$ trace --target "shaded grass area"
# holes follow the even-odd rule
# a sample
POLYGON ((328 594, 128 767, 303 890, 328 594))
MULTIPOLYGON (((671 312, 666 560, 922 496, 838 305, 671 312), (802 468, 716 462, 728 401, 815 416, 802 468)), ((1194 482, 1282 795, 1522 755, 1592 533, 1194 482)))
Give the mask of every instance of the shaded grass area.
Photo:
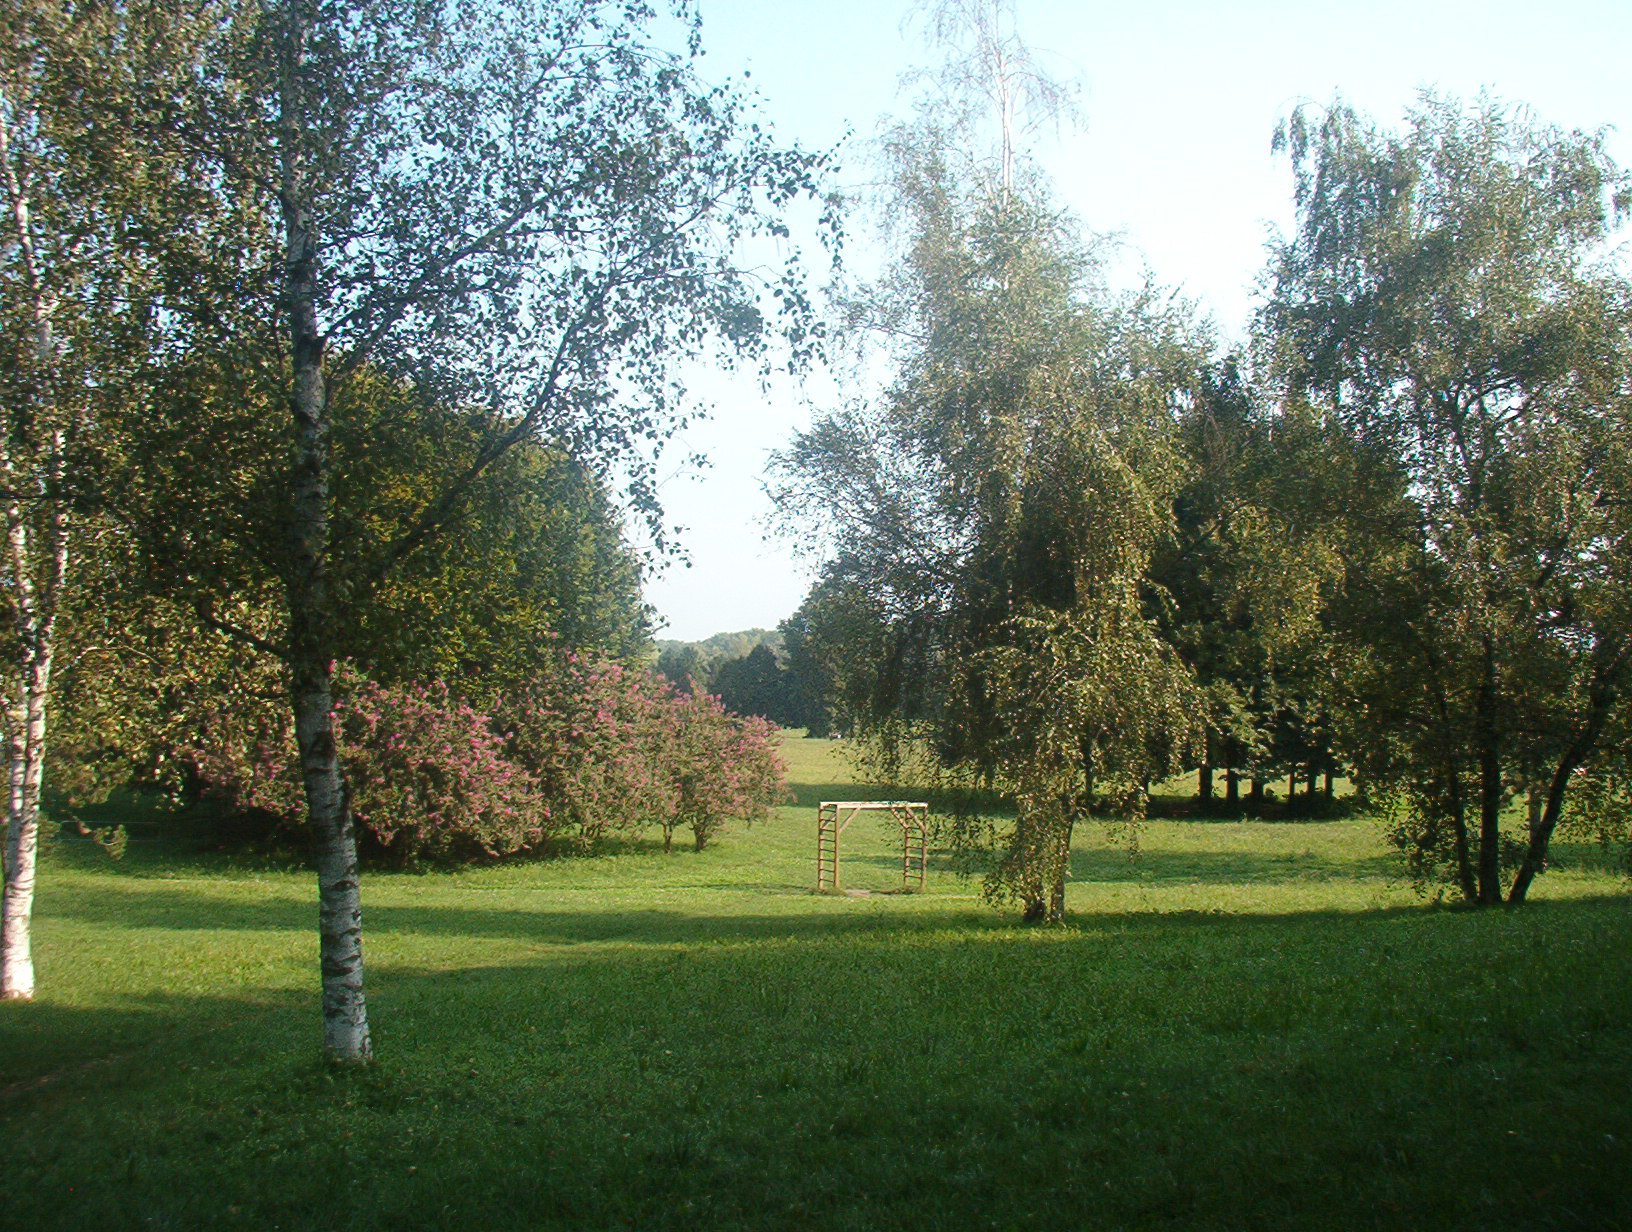
MULTIPOLYGON (((41 879, 40 1001, 0 1007, 1 1106, 13 1175, 4 1206, 9 1225, 45 1228, 1104 1228, 1623 1228, 1632 1225, 1632 1112, 1625 1097, 1632 1060, 1632 910, 1609 860, 1570 852, 1524 912, 1435 910, 1404 886, 1370 823, 1149 823, 1137 859, 1096 831, 1079 837, 1065 929, 1026 930, 987 909, 939 855, 926 895, 856 899, 813 895, 814 808, 798 806, 701 854, 629 850, 611 857, 455 874, 372 876, 364 886, 377 1066, 360 1073, 332 1072, 316 1061, 314 893, 305 872, 226 858, 52 850, 41 879)), ((847 831, 846 874, 884 887, 894 868, 888 830, 847 831)), ((826 741, 789 746, 793 774, 854 794, 826 741)))

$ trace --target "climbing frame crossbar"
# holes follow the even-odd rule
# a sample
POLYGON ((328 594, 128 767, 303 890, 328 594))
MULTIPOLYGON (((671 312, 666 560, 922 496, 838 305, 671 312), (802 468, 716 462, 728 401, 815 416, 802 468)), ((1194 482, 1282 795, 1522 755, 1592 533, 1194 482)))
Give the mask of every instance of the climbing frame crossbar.
POLYGON ((922 890, 925 886, 928 840, 928 803, 899 801, 839 801, 819 803, 818 810, 817 855, 817 891, 837 890, 839 886, 840 837, 853 819, 862 812, 887 812, 895 817, 901 828, 902 851, 901 862, 903 891, 922 890))

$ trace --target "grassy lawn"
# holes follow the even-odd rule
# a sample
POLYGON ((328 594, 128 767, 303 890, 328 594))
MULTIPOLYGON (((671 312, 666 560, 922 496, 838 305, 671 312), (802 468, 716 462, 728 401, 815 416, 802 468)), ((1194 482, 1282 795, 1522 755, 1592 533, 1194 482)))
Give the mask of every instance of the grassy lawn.
MULTIPOLYGON (((926 894, 814 895, 814 803, 859 795, 836 744, 794 740, 787 747, 799 803, 701 853, 644 847, 602 857, 452 874, 370 875, 363 884, 371 1011, 380 1063, 361 1074, 334 1073, 316 1061, 315 887, 309 873, 222 856, 175 856, 138 842, 119 864, 82 842, 53 845, 42 869, 37 932, 40 1000, 0 1006, 0 1105, 7 1159, 5 1225, 20 1228, 624 1229, 1626 1229, 1632 1223, 1632 901, 1609 858, 1566 847, 1524 911, 1471 913, 1433 908, 1404 883, 1371 822, 1149 822, 1136 860, 1096 831, 1079 836, 1066 928, 1029 930, 995 914, 938 858, 926 894)), ((845 834, 845 884, 887 891, 900 873, 885 827, 862 817, 845 834)))

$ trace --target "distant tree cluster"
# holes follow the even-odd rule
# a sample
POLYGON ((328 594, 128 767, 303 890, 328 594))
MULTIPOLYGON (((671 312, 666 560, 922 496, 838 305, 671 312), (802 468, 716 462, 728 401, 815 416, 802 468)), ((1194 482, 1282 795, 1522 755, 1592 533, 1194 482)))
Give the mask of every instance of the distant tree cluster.
POLYGON ((718 633, 704 640, 689 642, 658 638, 656 667, 676 688, 690 692, 698 688, 713 692, 716 674, 725 663, 745 658, 762 644, 779 655, 782 649, 781 635, 777 630, 755 629, 718 633))
POLYGON ((806 641, 805 615, 803 608, 773 631, 755 630, 714 636, 700 643, 660 641, 656 669, 681 691, 717 695, 727 710, 738 715, 763 717, 782 727, 804 729, 809 736, 824 737, 833 731, 826 699, 829 687, 826 675, 806 641))

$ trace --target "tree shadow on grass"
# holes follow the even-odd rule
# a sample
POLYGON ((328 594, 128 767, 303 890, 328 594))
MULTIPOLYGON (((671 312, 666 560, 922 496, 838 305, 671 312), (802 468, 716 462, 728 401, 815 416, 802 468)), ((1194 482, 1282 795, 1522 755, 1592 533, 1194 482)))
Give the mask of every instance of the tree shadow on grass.
MULTIPOLYGON (((1394 881, 1405 875, 1400 859, 1388 853, 1360 857, 1345 855, 1327 857, 1312 853, 1214 852, 1131 852, 1115 847, 1072 851, 1070 875, 1072 882, 1150 886, 1227 885, 1257 886, 1343 880, 1394 881)), ((855 855, 844 851, 840 871, 860 866, 866 870, 867 888, 900 882, 901 858, 899 851, 881 853, 871 848, 855 855)), ((930 852, 929 874, 932 879, 955 877, 966 871, 965 861, 945 849, 930 852)), ((977 858, 966 865, 974 877, 984 870, 977 858)), ((846 885, 860 884, 860 878, 844 880, 846 885)))
POLYGON ((1177 795, 1155 792, 1147 800, 1146 816, 1152 819, 1181 820, 1209 823, 1265 821, 1289 824, 1315 823, 1349 819, 1367 814, 1359 800, 1351 794, 1338 795, 1329 799, 1322 794, 1290 798, 1280 795, 1255 802, 1244 796, 1232 803, 1218 796, 1206 801, 1197 799, 1194 794, 1177 795))
MULTIPOLYGON (((93 1072, 20 1093, 0 1114, 20 1113, 9 1214, 28 1227, 410 1227, 694 1229, 1073 1227, 1177 1228, 1622 1227, 1629 1209, 1624 1185, 1629 954, 1584 949, 1621 928, 1628 904, 1619 899, 1548 904, 1552 956, 1532 954, 1530 928, 1509 932, 1502 913, 1455 917, 1416 909, 1271 917, 1120 915, 1031 931, 993 920, 897 945, 898 919, 863 934, 833 918, 641 918, 654 941, 779 937, 824 944, 541 954, 450 972, 377 964, 372 985, 381 1065, 361 1074, 328 1075, 315 1062, 316 994, 255 1004, 162 995, 143 1002, 154 1045, 98 1090, 93 1072), (1568 977, 1516 1002, 1491 990, 1490 965, 1515 963, 1532 975, 1550 961, 1569 961, 1568 977), (217 1041, 184 1034, 220 1022, 217 1041), (216 1061, 207 1076, 177 1072, 216 1061)), ((66 1010, 44 1022, 53 1037, 111 1029, 108 1013, 66 1010)), ((469 931, 484 913, 426 906, 415 928, 469 931)), ((560 933, 584 933, 557 912, 560 933)))
POLYGON ((1327 857, 1312 853, 1220 852, 1141 852, 1134 854, 1116 848, 1073 850, 1070 875, 1074 881, 1157 886, 1201 884, 1258 886, 1295 882, 1370 879, 1382 881, 1399 878, 1404 871, 1399 859, 1388 853, 1362 857, 1346 855, 1327 857))
POLYGON ((60 867, 130 879, 147 878, 171 879, 179 874, 198 875, 227 879, 271 873, 311 871, 312 865, 303 852, 291 846, 265 847, 248 844, 211 843, 142 828, 128 829, 126 844, 121 855, 114 857, 92 837, 78 833, 71 822, 63 823, 60 832, 41 843, 42 861, 60 867))
POLYGON ((1557 871, 1578 871, 1621 876, 1632 886, 1632 855, 1626 848, 1612 844, 1603 844, 1593 840, 1560 840, 1555 838, 1549 845, 1548 868, 1557 871))
MULTIPOLYGON (((549 892, 539 892, 537 909, 523 905, 499 908, 439 904, 411 905, 370 903, 364 890, 364 929, 377 945, 386 937, 509 939, 547 946, 608 945, 643 947, 784 940, 954 927, 981 935, 1012 933, 1015 920, 984 907, 948 908, 927 914, 894 912, 881 900, 833 900, 834 907, 768 912, 699 912, 653 907, 564 910, 553 905, 549 892)), ((50 904, 49 915, 85 924, 122 929, 233 931, 279 930, 304 935, 313 924, 311 903, 294 895, 248 901, 233 896, 228 885, 217 890, 191 883, 168 886, 162 896, 141 885, 108 881, 96 895, 75 895, 50 904)), ((1131 882, 1248 884, 1287 880, 1286 864, 1275 857, 1151 858, 1123 878, 1131 882)), ((1125 928, 1193 919, 1201 926, 1258 922, 1266 927, 1309 916, 1346 920, 1358 914, 1343 911, 1251 914, 1174 911, 1073 914, 1068 923, 1077 929, 1125 928)), ((1525 910, 1559 910, 1563 904, 1542 899, 1525 910)), ((1428 908, 1415 905, 1386 909, 1394 913, 1420 913, 1428 908)), ((1084 853, 1085 871, 1093 871, 1093 853, 1084 853)), ((1352 863, 1339 866, 1343 876, 1352 876, 1352 863)), ((1110 852, 1111 870, 1124 858, 1110 852)))
MULTIPOLYGON (((260 1041, 258 1047, 274 1050, 295 1043, 273 1024, 289 1021, 292 1011, 305 1010, 315 1020, 316 1002, 286 990, 262 989, 234 998, 159 990, 122 998, 118 1006, 75 1006, 50 1001, 48 992, 33 1002, 0 1002, 0 1119, 10 1106, 105 1094, 152 1079, 156 1053, 170 1053, 186 1057, 188 1066, 242 1056, 245 1040, 260 1041)), ((315 1021, 306 1023, 314 1053, 318 1038, 315 1021)))
MULTIPOLYGON (((1399 923, 1408 926, 1407 951, 1426 933, 1460 944, 1472 935, 1504 934, 1512 923, 1542 916, 1557 922, 1586 917, 1624 922, 1632 915, 1632 898, 1604 895, 1533 903, 1522 912, 1453 913, 1424 905, 1396 906, 1359 912, 1317 909, 1266 915, 1201 911, 1072 913, 1063 928, 1025 926, 985 908, 920 915, 898 913, 876 902, 842 902, 836 911, 811 914, 696 914, 656 909, 612 911, 502 910, 440 905, 376 907, 366 922, 377 947, 394 937, 501 939, 529 943, 511 963, 427 970, 410 962, 374 960, 371 985, 389 991, 402 983, 444 985, 452 997, 470 981, 504 981, 525 970, 562 971, 576 966, 670 961, 681 956, 825 968, 835 952, 913 955, 1034 939, 1069 948, 1111 942, 1159 970, 1179 947, 1222 945, 1254 952, 1262 943, 1281 956, 1288 946, 1344 950, 1355 941, 1385 942, 1399 923), (758 950, 769 941, 764 960, 724 957, 758 950)), ((184 994, 162 989, 123 998, 118 1007, 84 1007, 38 1002, 0 1004, 0 1087, 9 1087, 102 1058, 116 1057, 182 1031, 205 1056, 216 1036, 263 1033, 268 1022, 294 1014, 300 1029, 310 1027, 315 1052, 315 998, 281 988, 255 988, 251 978, 242 997, 184 994)), ((104 912, 92 902, 70 913, 83 922, 128 922, 129 903, 104 912)), ((221 904, 196 902, 200 928, 221 904)), ((250 928, 265 918, 257 912, 236 922, 250 928)), ((168 912, 153 915, 155 925, 174 927, 168 912)), ((854 968, 850 961, 828 973, 854 968)))

